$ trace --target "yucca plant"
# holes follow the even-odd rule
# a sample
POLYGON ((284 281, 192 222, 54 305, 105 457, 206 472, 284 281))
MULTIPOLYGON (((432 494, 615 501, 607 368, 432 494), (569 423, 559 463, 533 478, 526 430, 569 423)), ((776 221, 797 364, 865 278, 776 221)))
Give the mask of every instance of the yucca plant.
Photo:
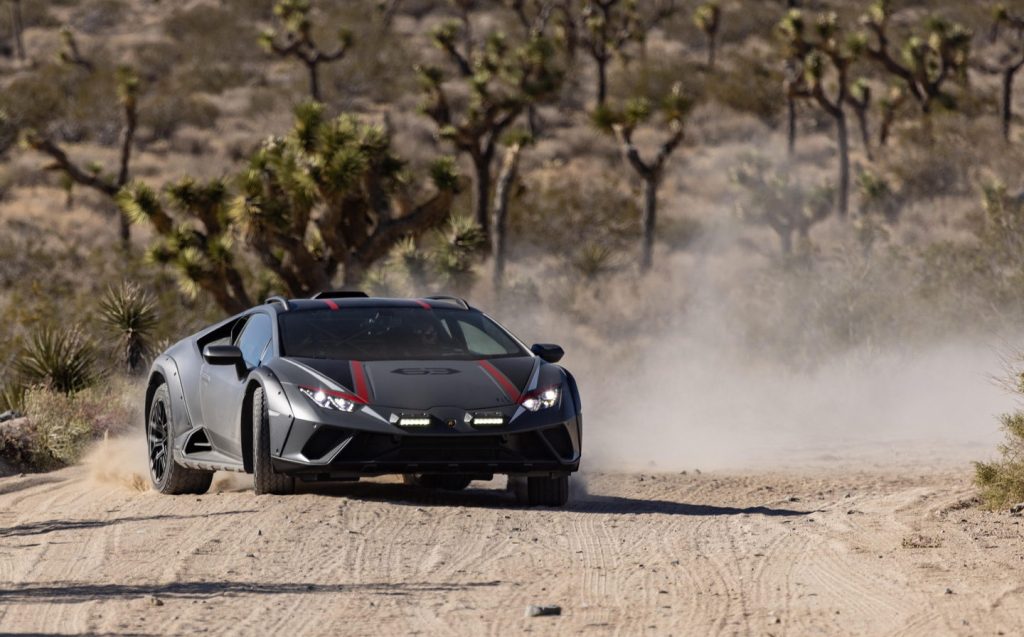
POLYGON ((27 384, 40 384, 64 393, 70 393, 80 390, 92 383, 96 377, 94 348, 78 326, 58 327, 48 325, 40 328, 30 334, 16 363, 16 370, 23 381, 27 384))
POLYGON ((138 372, 143 366, 146 358, 152 351, 153 331, 158 322, 155 299, 138 285, 130 282, 123 282, 119 287, 109 287, 99 304, 99 316, 103 324, 117 334, 120 361, 129 375, 138 372))
POLYGON ((12 380, 0 385, 0 413, 9 411, 24 412, 24 402, 26 390, 25 386, 16 380, 12 380))
POLYGON ((600 275, 613 271, 615 267, 614 263, 616 254, 614 249, 606 244, 594 242, 586 242, 572 257, 570 263, 575 271, 588 281, 596 280, 600 275))

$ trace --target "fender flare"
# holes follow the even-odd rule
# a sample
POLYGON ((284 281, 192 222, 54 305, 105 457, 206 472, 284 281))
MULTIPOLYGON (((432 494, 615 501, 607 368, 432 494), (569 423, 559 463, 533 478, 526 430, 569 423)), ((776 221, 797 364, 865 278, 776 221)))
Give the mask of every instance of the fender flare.
POLYGON ((253 470, 253 444, 252 397, 256 387, 262 387, 269 415, 270 431, 270 452, 272 457, 279 457, 284 448, 294 418, 291 406, 279 379, 270 368, 260 366, 253 370, 247 379, 245 396, 242 403, 242 412, 239 419, 241 429, 242 455, 245 471, 250 474, 253 470))

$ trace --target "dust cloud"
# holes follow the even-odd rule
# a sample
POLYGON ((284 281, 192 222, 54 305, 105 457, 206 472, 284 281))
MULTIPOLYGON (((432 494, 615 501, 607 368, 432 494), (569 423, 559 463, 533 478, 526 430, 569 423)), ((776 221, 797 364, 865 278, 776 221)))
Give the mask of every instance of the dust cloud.
POLYGON ((97 483, 118 485, 140 492, 147 491, 151 488, 148 473, 146 442, 144 436, 140 433, 117 436, 105 436, 86 453, 82 462, 88 469, 88 478, 97 483))

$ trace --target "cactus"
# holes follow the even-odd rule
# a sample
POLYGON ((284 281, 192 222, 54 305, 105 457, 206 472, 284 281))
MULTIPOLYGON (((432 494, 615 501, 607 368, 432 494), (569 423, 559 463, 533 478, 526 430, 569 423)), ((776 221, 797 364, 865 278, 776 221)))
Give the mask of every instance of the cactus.
POLYGON ((746 190, 747 198, 736 207, 739 217, 746 222, 767 226, 777 234, 783 256, 788 257, 794 253, 794 238, 799 239, 803 245, 808 245, 811 227, 827 218, 830 211, 831 187, 825 184, 809 190, 790 179, 791 171, 774 167, 761 156, 747 156, 732 172, 730 176, 732 181, 746 190))
POLYGON ((693 15, 694 24, 704 34, 707 44, 707 56, 706 65, 709 70, 713 69, 715 65, 718 33, 720 29, 722 12, 720 4, 715 0, 699 5, 693 15))
POLYGON ((848 126, 844 107, 851 103, 851 90, 850 67, 858 56, 860 48, 855 40, 845 41, 835 13, 822 13, 812 23, 800 9, 791 9, 778 25, 777 30, 785 46, 787 60, 796 71, 786 78, 786 93, 790 98, 812 100, 835 121, 837 143, 839 151, 839 183, 835 204, 840 216, 845 217, 849 206, 850 172, 848 126), (834 76, 834 90, 831 96, 826 89, 827 76, 834 76))
MULTIPOLYGON (((139 77, 131 67, 123 66, 118 68, 116 75, 118 97, 123 117, 118 171, 115 176, 104 174, 101 168, 94 164, 80 165, 74 162, 57 142, 38 131, 25 129, 22 134, 22 140, 24 145, 51 158, 54 162, 49 168, 60 171, 73 182, 95 190, 112 199, 116 198, 119 192, 129 181, 134 138, 138 122, 138 110, 137 101, 139 89, 139 77)), ((125 246, 130 239, 130 220, 123 213, 120 217, 120 237, 125 246)))
POLYGON ((265 30, 260 37, 260 43, 266 50, 283 58, 292 57, 297 59, 306 67, 309 78, 309 88, 311 99, 315 101, 322 101, 319 77, 320 65, 342 59, 351 47, 353 39, 352 33, 346 29, 339 29, 337 47, 329 52, 320 49, 312 37, 311 0, 278 0, 274 7, 274 13, 282 23, 277 31, 273 29, 265 30))
POLYGON ((527 108, 554 94, 562 81, 562 71, 556 67, 554 46, 547 37, 532 36, 522 44, 514 45, 501 33, 492 33, 480 44, 469 37, 468 13, 464 13, 463 22, 451 21, 440 25, 433 33, 434 43, 444 51, 456 69, 459 82, 465 85, 469 95, 468 104, 457 112, 449 96, 446 73, 439 67, 422 65, 417 67, 425 95, 421 109, 437 126, 439 136, 453 144, 458 151, 469 156, 474 168, 473 216, 476 222, 489 236, 491 223, 490 212, 493 164, 501 137, 527 108))
POLYGON ((641 220, 641 242, 640 271, 647 272, 653 264, 653 250, 657 217, 657 193, 662 181, 667 161, 683 140, 685 119, 692 107, 692 101, 682 93, 681 84, 676 83, 662 105, 661 112, 668 135, 660 145, 654 157, 646 160, 641 155, 633 140, 633 136, 637 127, 651 119, 655 113, 651 103, 645 98, 636 98, 627 103, 624 108, 617 110, 606 107, 597 109, 592 115, 595 124, 600 128, 613 133, 618 141, 625 163, 635 171, 643 182, 643 208, 641 220))
POLYGON ((922 113, 928 115, 936 101, 950 106, 954 100, 943 88, 950 79, 965 78, 969 59, 972 32, 959 24, 952 23, 937 17, 929 17, 925 22, 925 36, 913 35, 907 39, 895 56, 890 45, 889 27, 893 13, 891 0, 875 0, 861 20, 868 33, 861 37, 866 55, 880 65, 884 71, 893 76, 905 85, 908 93, 917 102, 922 113))
POLYGON ((248 164, 238 177, 238 194, 232 194, 222 180, 201 184, 188 178, 170 186, 164 194, 173 216, 152 188, 134 182, 118 196, 122 208, 135 222, 147 221, 160 238, 151 251, 153 259, 176 267, 184 290, 192 294, 204 289, 226 310, 234 313, 251 305, 244 271, 237 258, 234 243, 239 237, 260 263, 292 297, 305 297, 332 286, 339 274, 346 285, 358 284, 372 265, 388 255, 405 237, 418 236, 445 223, 460 182, 452 158, 441 158, 432 165, 430 178, 436 192, 419 203, 413 201, 404 162, 392 152, 390 134, 384 127, 366 123, 349 114, 327 119, 320 103, 307 103, 297 107, 294 127, 288 135, 268 138, 249 158, 248 164))

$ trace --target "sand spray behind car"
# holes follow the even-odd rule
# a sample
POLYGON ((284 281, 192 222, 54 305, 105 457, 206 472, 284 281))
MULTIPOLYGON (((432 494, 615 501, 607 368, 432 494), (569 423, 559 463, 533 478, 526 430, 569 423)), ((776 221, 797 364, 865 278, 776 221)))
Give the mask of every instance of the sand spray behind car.
MULTIPOLYGON (((521 339, 558 342, 566 348, 565 366, 577 376, 584 402, 584 471, 679 471, 696 469, 788 468, 826 465, 958 464, 989 457, 1001 436, 995 416, 1013 406, 1013 397, 996 382, 1005 366, 1004 359, 1024 338, 969 329, 954 323, 930 326, 929 337, 905 339, 901 335, 915 332, 916 309, 900 305, 901 323, 878 327, 879 336, 851 346, 833 344, 828 335, 807 339, 798 330, 816 329, 823 333, 835 326, 807 326, 794 319, 791 328, 774 326, 776 343, 759 343, 751 337, 751 327, 763 317, 736 314, 737 303, 724 297, 737 287, 740 274, 728 273, 715 283, 706 279, 692 255, 679 255, 643 280, 627 272, 576 297, 568 310, 517 311, 508 305, 494 310, 521 339), (777 354, 788 338, 797 346, 811 341, 814 352, 808 363, 777 354)), ((912 303, 908 290, 885 290, 893 306, 912 303)), ((826 288, 834 283, 826 279, 818 284, 826 288)))

